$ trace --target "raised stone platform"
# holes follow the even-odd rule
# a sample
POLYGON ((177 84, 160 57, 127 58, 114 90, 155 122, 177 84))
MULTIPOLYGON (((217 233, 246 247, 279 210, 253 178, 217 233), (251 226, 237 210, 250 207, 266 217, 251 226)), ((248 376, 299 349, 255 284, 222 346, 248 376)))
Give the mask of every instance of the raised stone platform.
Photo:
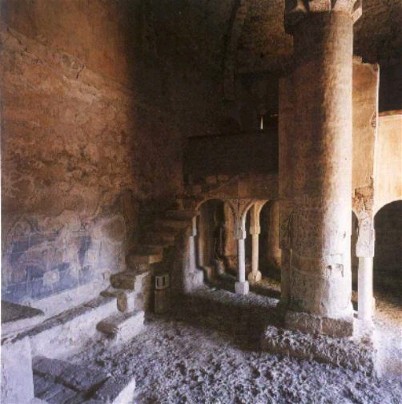
POLYGON ((2 349, 8 349, 8 347, 18 341, 28 337, 32 351, 32 356, 43 355, 48 355, 54 357, 61 357, 75 353, 82 349, 84 344, 90 340, 94 341, 102 338, 102 335, 96 330, 95 326, 99 321, 117 312, 117 307, 116 298, 100 296, 82 305, 67 311, 60 315, 48 319, 28 330, 15 335, 3 336, 2 341, 2 349), (49 346, 51 346, 51 350, 49 352, 49 346))
POLYGON ((375 352, 372 343, 355 342, 352 338, 334 338, 324 335, 303 333, 297 330, 285 330, 271 325, 266 328, 261 340, 261 346, 262 350, 277 354, 313 360, 324 363, 328 363, 357 371, 361 371, 368 374, 374 374, 374 368, 375 352))

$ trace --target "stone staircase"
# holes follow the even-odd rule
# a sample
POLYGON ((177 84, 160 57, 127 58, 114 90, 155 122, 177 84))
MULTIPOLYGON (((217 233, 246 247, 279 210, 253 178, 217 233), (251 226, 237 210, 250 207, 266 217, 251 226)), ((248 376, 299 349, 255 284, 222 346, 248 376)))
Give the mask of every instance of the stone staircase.
POLYGON ((209 193, 219 191, 223 186, 234 183, 239 177, 219 176, 206 177, 199 183, 186 185, 185 192, 177 198, 177 207, 164 212, 144 228, 144 233, 135 249, 126 255, 126 270, 112 275, 110 279, 111 286, 100 294, 105 297, 113 297, 117 299, 118 313, 103 320, 97 324, 97 330, 102 332, 109 337, 125 340, 137 334, 140 330, 139 323, 143 322, 144 312, 149 306, 152 283, 152 276, 160 272, 170 272, 172 265, 172 252, 177 246, 179 238, 191 228, 193 218, 198 214, 196 207, 209 193))
POLYGON ((117 299, 118 313, 104 319, 97 324, 97 330, 103 333, 108 337, 121 341, 125 341, 140 333, 144 318, 144 312, 148 307, 151 291, 152 276, 161 271, 169 271, 169 250, 174 247, 178 236, 191 226, 193 217, 198 213, 191 210, 179 209, 167 210, 163 215, 147 226, 139 244, 136 249, 128 254, 126 258, 126 270, 112 275, 110 279, 110 287, 100 294, 105 297, 113 297, 117 299))

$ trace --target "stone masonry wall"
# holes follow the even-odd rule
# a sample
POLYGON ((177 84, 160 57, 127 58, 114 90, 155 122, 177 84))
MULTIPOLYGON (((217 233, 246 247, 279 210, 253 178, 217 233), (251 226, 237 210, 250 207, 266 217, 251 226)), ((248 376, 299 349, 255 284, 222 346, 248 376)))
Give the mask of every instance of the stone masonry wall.
MULTIPOLYGON (((126 251, 135 241, 140 231, 138 223, 143 212, 162 210, 170 204, 181 188, 181 139, 185 132, 180 113, 172 99, 183 97, 185 87, 194 77, 183 78, 174 94, 176 76, 162 62, 149 35, 157 33, 157 24, 153 26, 144 2, 119 2, 64 0, 55 2, 18 0, 2 3, 2 25, 1 29, 2 55, 1 89, 2 93, 2 283, 3 299, 27 303, 69 292, 86 285, 88 294, 80 297, 88 300, 108 283, 110 273, 124 269, 126 251)), ((74 306, 78 302, 70 297, 66 304, 74 306)), ((187 70, 196 72, 193 66, 187 66, 187 70)))

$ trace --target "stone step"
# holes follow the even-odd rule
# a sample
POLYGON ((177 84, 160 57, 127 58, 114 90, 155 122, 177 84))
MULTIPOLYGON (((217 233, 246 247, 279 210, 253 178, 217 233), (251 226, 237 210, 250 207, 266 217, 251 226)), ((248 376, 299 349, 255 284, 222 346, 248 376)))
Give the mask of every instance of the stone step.
MULTIPOLYGON (((163 257, 163 253, 165 249, 171 247, 175 245, 175 243, 171 241, 162 241, 154 240, 146 243, 144 246, 149 247, 155 247, 162 250, 161 257, 163 257)), ((151 262, 151 264, 157 262, 159 262, 160 261, 155 261, 155 262, 151 262)))
POLYGON ((135 269, 135 267, 141 265, 145 264, 150 265, 162 261, 163 257, 163 247, 159 246, 149 246, 156 248, 145 250, 141 250, 137 252, 129 254, 126 258, 126 262, 129 267, 135 269))
POLYGON ((148 235, 144 237, 142 241, 143 245, 154 247, 162 247, 163 249, 169 247, 173 246, 175 243, 175 238, 174 234, 167 237, 161 236, 156 233, 154 233, 148 235))
POLYGON ((125 272, 121 272, 111 275, 110 280, 110 282, 113 288, 119 289, 134 290, 135 288, 135 284, 137 275, 135 272, 129 271, 123 271, 125 272))
POLYGON ((165 217, 168 218, 177 219, 182 220, 182 219, 186 220, 190 220, 194 217, 198 215, 198 212, 193 210, 187 209, 183 209, 181 210, 169 210, 165 212, 165 217))
POLYGON ((127 341, 140 333, 144 328, 144 311, 134 311, 127 313, 118 313, 108 317, 98 323, 96 327, 98 331, 103 333, 112 338, 117 338, 121 342, 127 341))
POLYGON ((170 243, 174 244, 175 240, 175 233, 171 231, 162 229, 158 230, 154 228, 152 231, 148 231, 146 235, 145 235, 143 239, 143 243, 145 244, 164 243, 170 244, 170 243))
MULTIPOLYGON (((101 292, 101 295, 107 297, 115 297, 117 301, 117 307, 120 312, 124 312, 133 311, 135 307, 135 291, 133 290, 118 289, 111 286, 109 288, 101 292)), ((135 280, 134 283, 135 285, 135 280)))

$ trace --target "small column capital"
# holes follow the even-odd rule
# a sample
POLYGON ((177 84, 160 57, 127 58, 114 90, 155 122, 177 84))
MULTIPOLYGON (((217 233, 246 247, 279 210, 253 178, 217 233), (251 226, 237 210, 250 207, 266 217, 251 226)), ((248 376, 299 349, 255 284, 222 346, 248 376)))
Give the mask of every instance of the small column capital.
POLYGON ((285 0, 285 31, 289 34, 293 34, 293 30, 296 25, 308 15, 314 13, 318 13, 341 12, 350 14, 354 23, 358 20, 362 14, 362 0, 285 0))
POLYGON ((261 228, 260 226, 256 226, 250 225, 249 234, 252 235, 259 235, 261 232, 261 228))
POLYGON ((234 238, 237 240, 242 240, 246 239, 247 234, 246 233, 246 229, 242 226, 236 226, 234 233, 234 238))
POLYGON ((193 237, 197 236, 197 216, 196 216, 192 218, 191 233, 191 237, 193 237))

